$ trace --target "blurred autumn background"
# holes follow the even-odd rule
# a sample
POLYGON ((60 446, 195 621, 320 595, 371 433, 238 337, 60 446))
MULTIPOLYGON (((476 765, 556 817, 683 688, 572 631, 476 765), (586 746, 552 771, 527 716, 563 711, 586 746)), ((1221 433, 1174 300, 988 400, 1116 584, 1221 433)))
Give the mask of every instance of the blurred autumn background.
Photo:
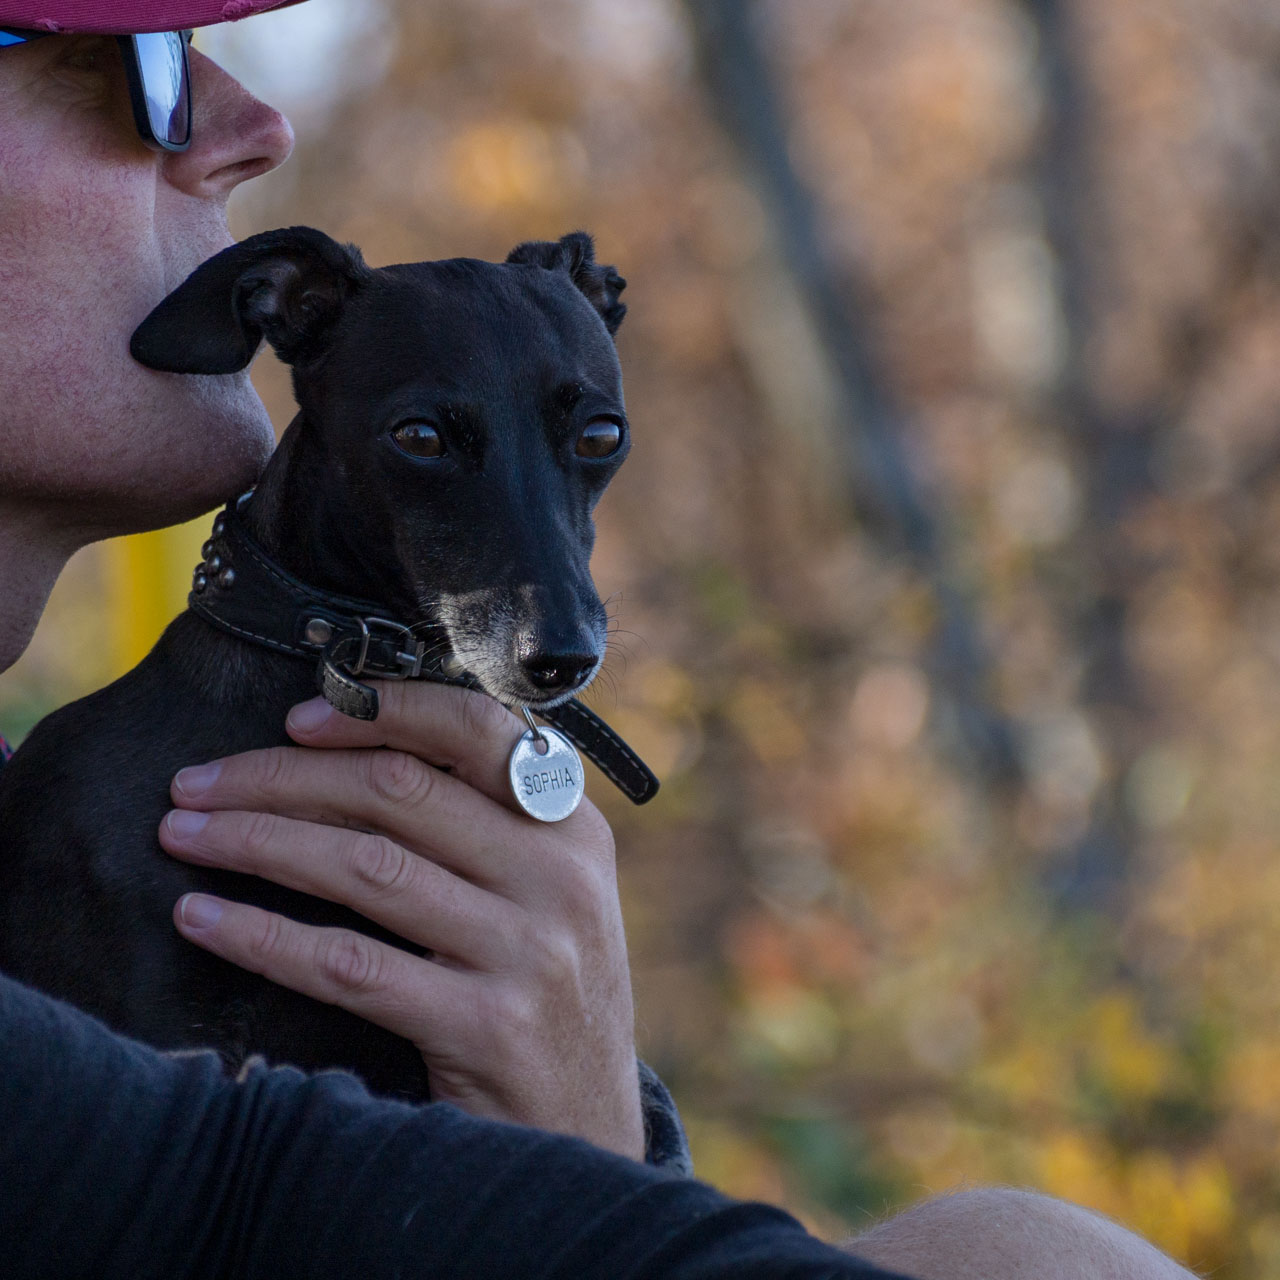
MULTIPOLYGON (((630 281, 620 344, 636 448, 601 509, 596 577, 617 618, 608 673, 592 699, 665 779, 657 802, 632 811, 597 776, 591 790, 616 824, 644 1051, 681 1102, 701 1176, 736 1194, 780 1201, 827 1235, 840 1235, 932 1191, 991 1181, 1034 1186, 1113 1214, 1196 1268, 1226 1279, 1280 1273, 1280 24, 1280 9, 1251 0, 314 0, 303 7, 199 35, 197 43, 292 115, 300 140, 290 165, 237 197, 235 233, 303 221, 360 244, 372 263, 455 256, 501 258, 514 243, 586 226, 630 281)), ((14 731, 136 661, 181 602, 206 521, 189 529, 90 549, 69 568, 31 651, 0 683, 0 723, 14 731)), ((279 427, 291 416, 286 378, 267 355, 257 378, 279 427)))

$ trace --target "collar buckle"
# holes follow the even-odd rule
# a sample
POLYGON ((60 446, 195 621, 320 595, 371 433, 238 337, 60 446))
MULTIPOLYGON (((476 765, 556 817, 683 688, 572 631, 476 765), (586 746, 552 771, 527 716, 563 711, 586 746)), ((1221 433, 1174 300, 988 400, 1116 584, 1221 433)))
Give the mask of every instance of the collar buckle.
POLYGON ((415 639, 410 628, 397 622, 379 617, 370 616, 357 619, 361 630, 359 654, 348 670, 353 677, 370 674, 392 679, 414 679, 420 676, 425 654, 425 641, 415 639), (382 653, 370 655, 371 644, 377 644, 382 653), (381 629, 385 634, 380 636, 375 634, 375 629, 381 629))

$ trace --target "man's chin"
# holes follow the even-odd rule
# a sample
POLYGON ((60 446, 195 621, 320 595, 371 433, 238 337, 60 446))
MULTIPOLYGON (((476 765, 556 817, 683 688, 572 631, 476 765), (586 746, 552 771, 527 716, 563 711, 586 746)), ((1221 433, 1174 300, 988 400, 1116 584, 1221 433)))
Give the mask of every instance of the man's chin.
POLYGON ((157 451, 145 475, 138 473, 146 494, 134 494, 134 510, 150 529, 195 519, 257 483, 276 445, 269 416, 246 374, 223 377, 182 376, 185 394, 168 407, 170 419, 156 423, 157 451))

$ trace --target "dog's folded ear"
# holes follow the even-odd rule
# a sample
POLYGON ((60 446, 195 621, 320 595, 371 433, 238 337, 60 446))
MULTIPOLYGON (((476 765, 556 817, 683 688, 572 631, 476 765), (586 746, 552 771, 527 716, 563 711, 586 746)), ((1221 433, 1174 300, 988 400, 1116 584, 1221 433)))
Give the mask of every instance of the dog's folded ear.
POLYGON ((585 231, 575 231, 554 242, 526 242, 513 249, 506 259, 508 263, 535 265, 551 270, 564 270, 601 316, 610 334, 615 334, 628 308, 618 298, 626 283, 613 266, 595 263, 593 239, 585 231))
POLYGON ((264 337, 287 364, 303 363, 319 354, 345 302, 370 274, 356 248, 340 244, 314 228, 293 227, 262 233, 230 247, 205 262, 159 304, 136 329, 129 344, 133 357, 147 367, 165 372, 223 374, 239 371, 248 365, 264 337))

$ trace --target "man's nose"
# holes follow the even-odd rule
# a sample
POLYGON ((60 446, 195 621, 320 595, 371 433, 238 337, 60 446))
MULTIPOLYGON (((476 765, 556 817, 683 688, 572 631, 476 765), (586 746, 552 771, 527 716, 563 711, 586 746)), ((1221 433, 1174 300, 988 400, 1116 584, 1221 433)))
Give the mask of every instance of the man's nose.
POLYGON ((283 163, 292 151, 294 138, 291 126, 283 114, 254 97, 238 81, 205 55, 190 50, 193 101, 192 142, 187 151, 166 153, 164 161, 166 176, 172 185, 193 197, 226 199, 237 184, 267 172, 283 163))

